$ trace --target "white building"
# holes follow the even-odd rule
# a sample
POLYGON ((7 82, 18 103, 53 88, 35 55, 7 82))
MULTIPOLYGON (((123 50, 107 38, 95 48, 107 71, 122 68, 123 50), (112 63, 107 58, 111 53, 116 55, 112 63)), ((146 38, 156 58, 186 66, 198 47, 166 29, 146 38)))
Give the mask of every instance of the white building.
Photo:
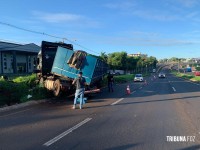
POLYGON ((128 56, 133 57, 147 57, 147 54, 143 54, 140 52, 139 52, 135 54, 128 54, 128 56))
POLYGON ((24 44, 18 44, 0 41, 0 74, 8 74, 27 73, 32 73, 36 67, 37 59, 37 55, 40 49, 40 47, 32 43, 23 45, 24 44))

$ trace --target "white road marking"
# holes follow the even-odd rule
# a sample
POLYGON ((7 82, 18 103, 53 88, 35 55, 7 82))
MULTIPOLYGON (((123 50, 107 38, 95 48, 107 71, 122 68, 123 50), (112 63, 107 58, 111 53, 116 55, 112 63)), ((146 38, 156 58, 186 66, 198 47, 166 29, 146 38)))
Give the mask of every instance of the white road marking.
POLYGON ((173 86, 172 88, 174 91, 175 93, 176 91, 176 90, 173 86))
POLYGON ((73 127, 67 130, 54 138, 43 144, 45 146, 49 146, 54 143, 56 142, 65 136, 72 132, 76 129, 83 125, 92 119, 93 118, 88 118, 83 121, 79 123, 73 127))
POLYGON ((136 92, 137 91, 133 91, 133 92, 130 93, 132 94, 136 92))
POLYGON ((125 98, 122 98, 113 103, 110 105, 114 105, 118 103, 124 99, 125 98))

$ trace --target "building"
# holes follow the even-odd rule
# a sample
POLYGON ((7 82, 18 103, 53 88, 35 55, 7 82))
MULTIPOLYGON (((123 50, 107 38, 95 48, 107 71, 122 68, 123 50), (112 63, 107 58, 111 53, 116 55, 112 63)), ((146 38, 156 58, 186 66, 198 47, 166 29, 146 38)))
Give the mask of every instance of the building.
POLYGON ((135 54, 128 54, 128 56, 133 57, 147 57, 147 54, 141 54, 141 52, 139 52, 135 54))
POLYGON ((32 43, 23 45, 23 44, 10 43, 8 42, 0 41, 0 74, 9 74, 28 73, 32 73, 36 67, 37 59, 37 55, 40 49, 40 47, 32 43))

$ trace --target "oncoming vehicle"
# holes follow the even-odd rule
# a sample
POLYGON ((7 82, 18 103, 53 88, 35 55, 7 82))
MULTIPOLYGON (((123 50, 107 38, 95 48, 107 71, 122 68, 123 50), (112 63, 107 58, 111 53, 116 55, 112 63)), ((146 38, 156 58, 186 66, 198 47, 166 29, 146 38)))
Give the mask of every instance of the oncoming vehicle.
POLYGON ((138 82, 136 81, 142 82, 143 80, 143 78, 142 74, 136 74, 134 78, 134 82, 138 82))
POLYGON ((162 73, 159 73, 158 77, 161 78, 165 78, 166 77, 165 73, 161 72, 162 73))

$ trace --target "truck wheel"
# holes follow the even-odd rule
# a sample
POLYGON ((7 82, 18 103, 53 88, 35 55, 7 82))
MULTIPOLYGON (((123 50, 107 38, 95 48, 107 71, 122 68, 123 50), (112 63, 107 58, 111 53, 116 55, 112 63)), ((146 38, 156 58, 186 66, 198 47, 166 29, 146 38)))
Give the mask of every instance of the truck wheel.
POLYGON ((54 81, 54 87, 53 92, 55 96, 59 96, 60 95, 61 85, 60 80, 58 79, 54 81))

